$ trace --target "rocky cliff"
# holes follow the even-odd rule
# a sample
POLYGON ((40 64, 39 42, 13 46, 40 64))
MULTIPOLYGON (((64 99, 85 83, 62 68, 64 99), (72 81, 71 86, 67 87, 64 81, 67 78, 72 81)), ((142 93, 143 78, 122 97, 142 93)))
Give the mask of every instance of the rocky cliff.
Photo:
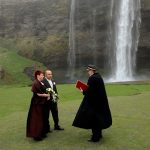
POLYGON ((137 67, 138 65, 137 69, 140 71, 148 70, 147 71, 149 72, 150 70, 147 68, 150 68, 150 60, 149 62, 150 58, 150 1, 148 0, 141 0, 141 26, 140 31, 139 48, 137 54, 137 67))

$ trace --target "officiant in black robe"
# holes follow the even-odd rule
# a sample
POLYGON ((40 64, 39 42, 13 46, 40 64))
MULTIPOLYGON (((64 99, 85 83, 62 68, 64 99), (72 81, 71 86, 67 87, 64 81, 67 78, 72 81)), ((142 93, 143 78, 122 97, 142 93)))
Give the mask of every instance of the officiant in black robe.
POLYGON ((98 142, 102 137, 102 130, 107 128, 111 126, 112 124, 112 119, 110 110, 107 97, 103 80, 99 73, 96 72, 96 67, 93 65, 89 65, 87 69, 89 76, 88 82, 87 85, 88 85, 88 89, 85 91, 81 90, 83 93, 84 97, 82 102, 77 113, 75 118, 73 122, 73 126, 86 129, 92 129, 92 136, 90 140, 88 141, 94 142, 98 142))

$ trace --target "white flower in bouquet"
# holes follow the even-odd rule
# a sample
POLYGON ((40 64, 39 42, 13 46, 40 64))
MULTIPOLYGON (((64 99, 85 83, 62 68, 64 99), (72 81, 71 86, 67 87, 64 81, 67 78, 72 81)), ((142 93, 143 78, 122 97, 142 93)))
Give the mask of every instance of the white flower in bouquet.
POLYGON ((50 88, 46 88, 46 93, 50 94, 51 92, 52 94, 52 89, 50 88))
POLYGON ((52 94, 52 98, 53 96, 52 100, 53 102, 57 102, 57 101, 59 98, 57 93, 51 88, 47 88, 46 91, 48 94, 52 94))
MULTIPOLYGON (((47 88, 46 91, 47 94, 50 94, 51 92, 50 88, 47 88)), ((50 96, 49 97, 48 95, 47 100, 50 100, 50 96)))

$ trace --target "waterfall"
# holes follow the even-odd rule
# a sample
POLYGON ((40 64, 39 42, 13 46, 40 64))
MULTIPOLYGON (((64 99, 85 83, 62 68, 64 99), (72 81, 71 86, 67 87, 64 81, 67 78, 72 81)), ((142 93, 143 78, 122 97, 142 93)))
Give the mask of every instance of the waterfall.
POLYGON ((116 5, 118 6, 114 7, 114 21, 113 26, 114 32, 114 38, 112 44, 113 42, 113 50, 115 59, 113 58, 112 58, 114 62, 113 65, 114 66, 112 70, 113 70, 113 74, 111 80, 114 81, 125 81, 134 80, 134 75, 136 64, 136 52, 138 48, 139 31, 140 17, 140 0, 120 0, 115 3, 114 0, 112 0, 112 5, 116 5))
POLYGON ((96 65, 98 57, 97 55, 97 51, 96 26, 96 18, 97 12, 96 8, 94 8, 90 5, 92 4, 90 0, 85 1, 71 0, 70 7, 69 27, 69 47, 67 63, 68 63, 68 69, 67 76, 71 82, 75 80, 77 77, 82 76, 82 74, 79 69, 77 68, 82 67, 86 64, 83 63, 88 60, 83 60, 83 55, 87 54, 91 56, 89 60, 88 61, 93 64, 93 63, 96 65), (86 18, 83 18, 82 15, 85 15, 85 12, 79 8, 85 6, 86 8, 86 18), (83 27, 85 23, 87 27, 86 31, 83 27), (87 50, 85 50, 86 48, 84 47, 87 47, 87 50), (83 41, 81 40, 86 39, 83 41))
POLYGON ((71 0, 70 16, 69 21, 69 46, 68 61, 68 67, 69 65, 68 74, 69 78, 72 80, 74 79, 75 71, 76 58, 75 49, 75 45, 76 47, 75 42, 75 4, 76 0, 71 0))
POLYGON ((91 34, 92 36, 92 43, 93 47, 92 45, 93 51, 93 64, 97 65, 97 47, 96 34, 96 28, 95 30, 96 26, 96 12, 97 14, 96 9, 93 9, 92 12, 92 18, 91 16, 92 24, 91 22, 92 26, 91 34))
MULTIPOLYGON (((72 82, 77 78, 82 76, 82 71, 79 70, 89 63, 92 63, 98 66, 102 67, 102 61, 103 57, 100 59, 102 48, 103 46, 105 49, 105 36, 101 38, 98 37, 102 34, 101 28, 105 28, 102 23, 103 21, 107 21, 107 17, 102 19, 101 22, 99 21, 103 16, 104 11, 100 9, 104 9, 106 11, 107 6, 107 2, 103 2, 103 6, 95 4, 95 2, 88 0, 81 1, 75 0, 70 0, 70 7, 69 30, 69 42, 68 61, 67 59, 68 66, 68 70, 67 75, 68 79, 72 82), (101 39, 102 43, 98 42, 101 39)), ((111 73, 111 81, 125 81, 134 80, 135 71, 136 67, 136 52, 138 48, 139 31, 140 17, 140 0, 111 0, 109 7, 111 4, 110 10, 111 24, 109 36, 109 46, 110 52, 106 55, 108 55, 110 62, 108 62, 108 69, 111 73)), ((106 66, 103 70, 107 68, 106 66)))

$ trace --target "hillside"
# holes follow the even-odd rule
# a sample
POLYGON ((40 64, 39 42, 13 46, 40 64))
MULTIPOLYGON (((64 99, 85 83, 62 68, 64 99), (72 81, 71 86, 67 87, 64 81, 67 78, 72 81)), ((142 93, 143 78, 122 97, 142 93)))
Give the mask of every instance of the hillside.
POLYGON ((11 50, 11 51, 5 48, 1 48, 0 46, 0 85, 7 84, 13 84, 30 85, 31 83, 31 79, 32 77, 33 79, 33 74, 35 67, 37 68, 44 69, 44 66, 42 64, 35 61, 33 61, 18 55, 14 50, 11 50), (25 73, 26 68, 30 68, 31 72, 28 72, 31 78, 29 78, 25 73))

